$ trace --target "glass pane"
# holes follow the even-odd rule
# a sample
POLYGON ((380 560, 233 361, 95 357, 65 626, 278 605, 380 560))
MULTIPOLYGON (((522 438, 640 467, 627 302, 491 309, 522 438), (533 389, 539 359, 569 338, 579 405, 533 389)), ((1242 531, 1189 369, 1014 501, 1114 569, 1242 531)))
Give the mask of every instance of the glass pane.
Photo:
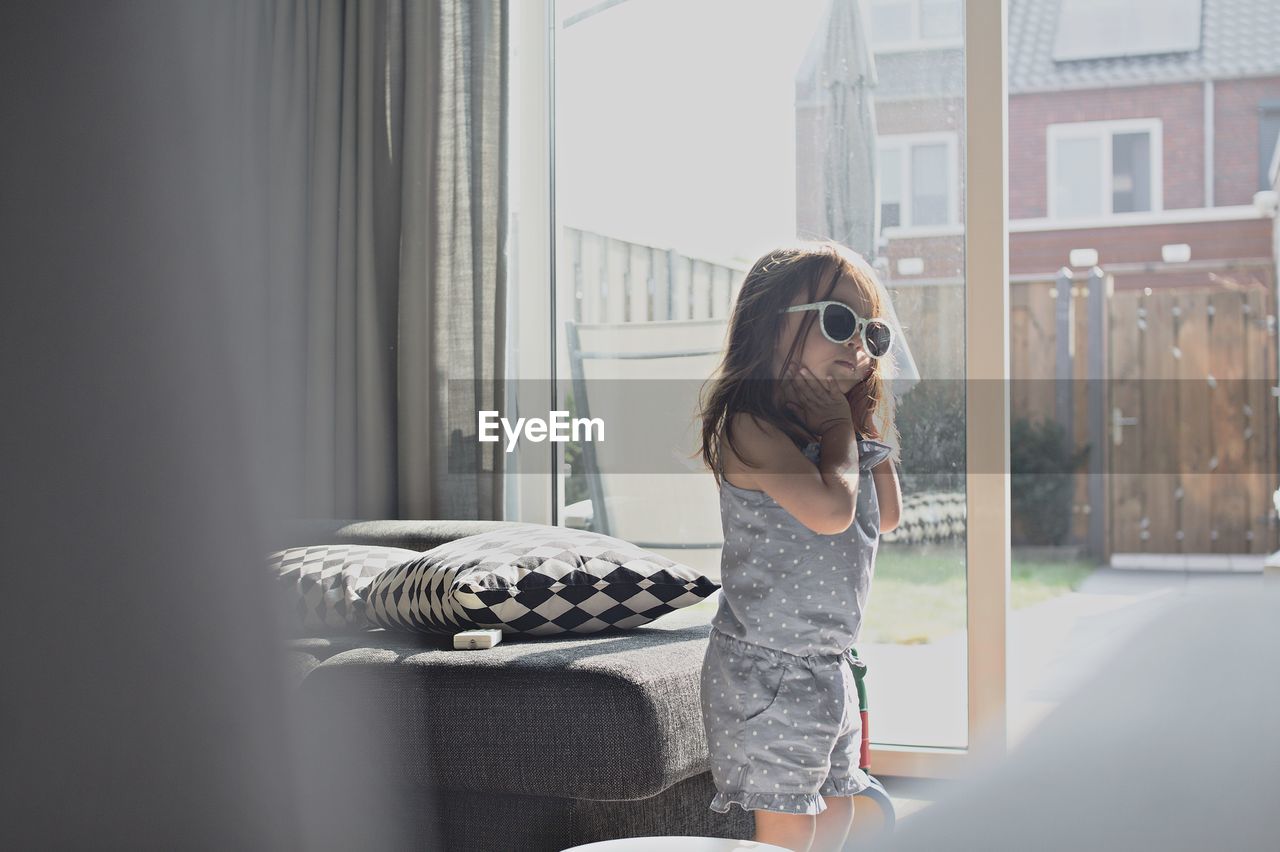
POLYGON ((1271 188, 1270 168, 1274 158, 1278 139, 1280 135, 1280 106, 1271 106, 1259 109, 1259 148, 1258 153, 1259 173, 1258 190, 1266 190, 1271 188))
POLYGON ((881 199, 881 227, 894 227, 902 224, 900 217, 902 193, 902 152, 896 148, 880 149, 879 156, 879 175, 881 199))
POLYGON ((946 224, 948 220, 948 183, 947 146, 943 144, 915 145, 911 150, 912 173, 911 180, 912 195, 911 224, 916 226, 946 224))
MULTIPOLYGON (((877 155, 877 136, 915 132, 964 133, 963 50, 895 54, 896 69, 879 63, 880 90, 848 91, 844 113, 832 108, 825 84, 851 56, 823 57, 828 11, 852 6, 820 0, 794 2, 779 16, 776 4, 705 0, 649 0, 643 3, 576 5, 571 23, 557 8, 555 122, 556 294, 561 397, 576 416, 605 414, 609 439, 598 444, 568 444, 563 522, 623 538, 723 580, 720 494, 699 456, 673 468, 699 446, 700 435, 682 431, 694 415, 699 389, 717 371, 730 315, 748 270, 762 254, 799 236, 831 236, 862 251, 889 288, 900 322, 912 331, 910 351, 920 382, 893 386, 900 395, 889 439, 901 445, 902 522, 880 535, 874 577, 855 646, 875 680, 868 680, 874 742, 960 748, 967 744, 967 654, 964 506, 964 237, 876 239, 873 225, 897 222, 899 204, 919 208, 926 221, 945 221, 949 192, 964 193, 963 173, 952 183, 946 145, 924 144, 910 161, 912 185, 903 186, 905 149, 877 155), (891 90, 890 79, 929 80, 928 97, 891 90), (921 263, 922 277, 897 261, 906 253, 921 263)), ((909 4, 872 4, 881 25, 908 39, 909 4)), ((703 605, 716 612, 723 590, 703 605)))
MULTIPOLYGON (((1225 4, 1195 0, 1080 0, 1068 3, 1016 3, 1018 26, 1011 25, 1008 111, 1011 478, 1012 614, 1008 623, 1009 730, 1014 742, 1079 689, 1166 603, 1231 585, 1259 583, 1263 561, 1280 546, 1273 496, 1280 483, 1274 462, 1276 349, 1275 246, 1263 239, 1258 250, 1244 249, 1256 221, 1224 217, 1220 209, 1252 204, 1260 178, 1259 108, 1280 94, 1273 82, 1264 87, 1197 65, 1197 56, 1226 55, 1245 63, 1251 42, 1218 27, 1225 4), (1178 217, 1115 216, 1108 223, 1045 221, 1046 217, 1153 210, 1163 203, 1178 217), (1212 136, 1210 169, 1203 162, 1205 130, 1212 136), (1062 140, 1045 160, 1045 133, 1062 140), (1149 130, 1112 123, 1154 119, 1149 130), (1061 122, 1098 122, 1092 126, 1062 127, 1061 122), (1212 127, 1203 126, 1208 94, 1212 127), (1162 145, 1169 168, 1158 171, 1162 145)), ((1241 4, 1232 31, 1263 32, 1276 17, 1273 4, 1241 4)), ((1105 699, 1131 707, 1128 693, 1105 699)))
POLYGON ((912 30, 912 12, 910 0, 872 0, 872 32, 877 43, 905 42, 914 40, 914 34, 912 30))
POLYGON ((1150 156, 1149 151, 1150 135, 1146 132, 1115 134, 1112 138, 1112 212, 1146 211, 1151 209, 1150 192, 1150 156))
POLYGON ((894 147, 879 150, 880 163, 879 168, 881 199, 882 203, 898 203, 902 200, 901 175, 902 151, 894 147))
POLYGON ((961 0, 920 0, 920 26, 922 39, 945 39, 958 38, 961 33, 961 0))
POLYGON ((1095 138, 1070 138, 1057 140, 1057 170, 1054 176, 1057 205, 1056 215, 1066 218, 1071 217, 1096 216, 1103 213, 1103 201, 1100 188, 1101 160, 1101 142, 1095 138))

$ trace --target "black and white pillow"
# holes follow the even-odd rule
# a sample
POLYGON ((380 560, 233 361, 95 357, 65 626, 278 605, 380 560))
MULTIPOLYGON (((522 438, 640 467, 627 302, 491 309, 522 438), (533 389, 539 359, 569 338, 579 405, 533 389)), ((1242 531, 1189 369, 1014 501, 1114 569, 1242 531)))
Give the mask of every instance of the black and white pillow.
POLYGON ((895 529, 883 535, 883 541, 913 544, 938 543, 949 541, 963 541, 966 527, 966 494, 962 491, 928 491, 903 495, 899 525, 895 529))
POLYGON ((546 525, 514 523, 504 528, 448 542, 419 555, 416 560, 388 569, 365 589, 366 615, 374 626, 437 634, 477 628, 501 628, 505 633, 537 636, 593 633, 611 627, 632 628, 704 599, 721 587, 694 569, 613 537, 593 532, 546 525))
POLYGON ((342 545, 337 544, 289 548, 272 553, 269 558, 270 573, 277 583, 278 599, 287 630, 294 635, 368 630, 372 627, 365 617, 365 603, 361 593, 376 577, 392 567, 418 558, 422 551, 380 546, 342 545))

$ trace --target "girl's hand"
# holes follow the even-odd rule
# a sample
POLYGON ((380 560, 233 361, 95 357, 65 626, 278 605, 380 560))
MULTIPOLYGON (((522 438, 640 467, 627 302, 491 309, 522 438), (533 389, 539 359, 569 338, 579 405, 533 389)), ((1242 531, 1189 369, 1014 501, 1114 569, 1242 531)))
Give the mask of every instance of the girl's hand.
POLYGON ((841 422, 853 424, 851 408, 847 397, 839 392, 832 377, 820 378, 801 365, 798 369, 793 366, 784 377, 783 390, 783 405, 800 419, 811 433, 819 435, 841 422))

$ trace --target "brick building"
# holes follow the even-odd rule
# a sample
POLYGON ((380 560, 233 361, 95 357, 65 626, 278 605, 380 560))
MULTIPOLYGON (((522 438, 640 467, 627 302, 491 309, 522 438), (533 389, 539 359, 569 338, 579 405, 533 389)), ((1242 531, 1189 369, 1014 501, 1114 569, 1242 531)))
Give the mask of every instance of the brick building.
MULTIPOLYGON (((1051 276, 1060 268, 1102 266, 1115 274, 1116 289, 1211 283, 1225 273, 1276 281, 1272 231, 1275 203, 1268 171, 1280 125, 1280 9, 1272 0, 1136 0, 1118 6, 1089 0, 1010 0, 1008 104, 1010 271, 1014 277, 1051 276)), ((875 92, 881 203, 881 254, 888 258, 887 277, 902 281, 958 281, 963 273, 964 64, 960 0, 866 0, 878 81, 875 92)), ((819 232, 820 194, 802 191, 815 180, 812 164, 821 161, 820 140, 803 105, 797 117, 797 159, 802 176, 796 214, 800 231, 819 232)))

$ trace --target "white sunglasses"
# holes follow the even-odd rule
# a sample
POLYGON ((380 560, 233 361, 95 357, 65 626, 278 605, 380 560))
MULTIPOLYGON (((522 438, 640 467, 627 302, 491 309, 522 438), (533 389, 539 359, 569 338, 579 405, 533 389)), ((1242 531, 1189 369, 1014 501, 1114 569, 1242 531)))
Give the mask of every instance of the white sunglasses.
POLYGON ((862 319, 847 305, 839 301, 828 300, 793 306, 779 312, 783 313, 820 310, 819 326, 825 337, 833 343, 844 345, 856 335, 860 335, 864 350, 874 359, 880 359, 887 355, 892 347, 893 339, 891 325, 879 318, 862 319))

